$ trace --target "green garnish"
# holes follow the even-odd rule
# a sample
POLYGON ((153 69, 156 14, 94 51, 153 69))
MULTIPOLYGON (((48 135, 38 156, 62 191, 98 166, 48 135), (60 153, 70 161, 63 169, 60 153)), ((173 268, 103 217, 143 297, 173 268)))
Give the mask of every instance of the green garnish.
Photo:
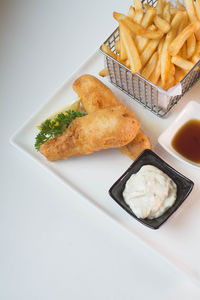
POLYGON ((52 138, 54 138, 58 135, 63 133, 73 120, 77 117, 81 117, 87 114, 76 111, 72 110, 68 110, 67 112, 61 113, 58 114, 54 120, 49 119, 45 120, 40 126, 40 131, 36 137, 35 145, 34 145, 37 151, 39 151, 41 145, 48 140, 52 138))

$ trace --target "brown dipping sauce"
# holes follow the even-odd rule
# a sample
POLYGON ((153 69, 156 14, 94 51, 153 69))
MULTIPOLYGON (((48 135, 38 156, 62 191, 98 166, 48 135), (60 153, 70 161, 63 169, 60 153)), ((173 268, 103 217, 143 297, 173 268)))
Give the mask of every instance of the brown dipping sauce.
POLYGON ((196 163, 200 163, 200 120, 194 119, 192 119, 184 124, 178 131, 175 135, 172 141, 172 147, 180 154, 189 160, 190 160, 196 163))

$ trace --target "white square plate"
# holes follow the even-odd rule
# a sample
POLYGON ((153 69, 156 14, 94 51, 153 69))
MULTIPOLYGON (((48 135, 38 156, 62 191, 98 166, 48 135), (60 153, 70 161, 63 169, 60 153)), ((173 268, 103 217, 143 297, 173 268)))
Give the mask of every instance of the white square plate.
MULTIPOLYGON (((171 124, 174 118, 179 113, 181 105, 185 105, 188 101, 185 96, 165 119, 161 119, 147 110, 142 106, 115 87, 105 78, 99 78, 115 93, 119 100, 128 106, 134 111, 142 125, 142 128, 151 141, 153 151, 178 171, 190 179, 194 182, 194 187, 188 198, 166 223, 159 230, 155 231, 140 224, 124 211, 108 194, 109 189, 112 185, 125 171, 132 163, 131 159, 124 155, 117 149, 112 149, 100 151, 89 155, 80 156, 54 162, 50 162, 38 152, 34 148, 35 137, 38 131, 35 127, 48 117, 78 97, 73 91, 72 86, 75 79, 84 74, 88 73, 98 77, 98 72, 104 67, 104 57, 96 51, 82 66, 69 77, 55 95, 34 114, 27 121, 11 138, 11 143, 21 151, 32 159, 65 185, 68 189, 79 194, 83 200, 87 200, 103 212, 105 216, 110 217, 121 226, 125 228, 160 254, 165 257, 194 279, 200 280, 200 270, 199 257, 200 249, 199 236, 200 220, 199 216, 200 212, 200 202, 195 200, 199 198, 200 193, 199 178, 199 170, 195 170, 179 162, 167 153, 157 143, 158 136, 171 124)), ((74 201, 72 193, 70 198, 65 201, 74 201)), ((193 97, 195 97, 195 89, 193 88, 193 97)), ((196 96, 198 100, 198 90, 196 96)))
POLYGON ((178 130, 188 121, 192 119, 195 119, 200 120, 200 104, 194 101, 190 101, 185 107, 172 124, 159 136, 158 141, 161 146, 172 155, 177 159, 189 165, 200 169, 200 164, 191 161, 187 159, 177 152, 172 146, 172 140, 178 130))

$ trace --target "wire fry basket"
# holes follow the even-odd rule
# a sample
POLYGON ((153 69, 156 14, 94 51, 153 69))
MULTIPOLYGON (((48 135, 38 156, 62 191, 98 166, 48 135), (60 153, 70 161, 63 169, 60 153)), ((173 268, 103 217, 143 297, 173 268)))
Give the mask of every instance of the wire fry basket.
MULTIPOLYGON (((129 68, 124 65, 103 51, 101 45, 100 50, 105 56, 105 65, 108 69, 110 82, 121 90, 129 96, 138 102, 153 113, 160 117, 164 117, 170 110, 192 86, 196 83, 200 76, 200 68, 195 68, 200 65, 200 60, 175 87, 179 86, 179 94, 177 95, 170 94, 170 93, 155 85, 143 77, 138 73, 132 74, 129 68)), ((115 47, 115 43, 119 38, 119 28, 117 28, 108 38, 104 43, 109 47, 111 51, 117 54, 115 47)), ((146 1, 142 1, 142 3, 147 3, 154 7, 156 6, 157 1, 148 0, 146 1)))

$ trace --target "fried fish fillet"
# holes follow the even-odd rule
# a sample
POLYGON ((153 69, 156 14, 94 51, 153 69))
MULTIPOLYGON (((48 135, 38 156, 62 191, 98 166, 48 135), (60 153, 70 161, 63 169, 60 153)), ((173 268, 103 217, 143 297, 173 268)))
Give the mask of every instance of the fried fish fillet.
POLYGON ((49 140, 40 146, 40 151, 48 160, 53 161, 60 159, 66 159, 69 157, 83 154, 87 154, 104 149, 119 147, 126 145, 136 137, 140 127, 140 122, 135 119, 131 114, 127 112, 127 108, 122 106, 117 106, 99 110, 80 118, 75 118, 65 132, 55 138, 49 140))
MULTIPOLYGON (((73 87, 74 90, 78 95, 81 99, 83 105, 87 113, 90 114, 90 113, 104 108, 109 107, 121 106, 126 107, 127 111, 131 112, 126 106, 122 105, 109 88, 94 76, 86 74, 80 77, 74 82, 73 87)), ((151 149, 151 144, 149 139, 140 129, 137 136, 127 145, 119 149, 124 154, 128 156, 134 161, 145 149, 151 149)))
POLYGON ((145 135, 141 129, 140 129, 138 133, 134 139, 130 143, 126 145, 121 147, 120 150, 122 153, 130 157, 133 161, 146 149, 151 149, 151 145, 149 140, 147 136, 145 135))
POLYGON ((103 108, 118 106, 123 106, 108 87, 95 77, 91 75, 87 74, 81 76, 77 79, 75 81, 73 84, 73 88, 80 98, 85 110, 89 114, 103 108))

